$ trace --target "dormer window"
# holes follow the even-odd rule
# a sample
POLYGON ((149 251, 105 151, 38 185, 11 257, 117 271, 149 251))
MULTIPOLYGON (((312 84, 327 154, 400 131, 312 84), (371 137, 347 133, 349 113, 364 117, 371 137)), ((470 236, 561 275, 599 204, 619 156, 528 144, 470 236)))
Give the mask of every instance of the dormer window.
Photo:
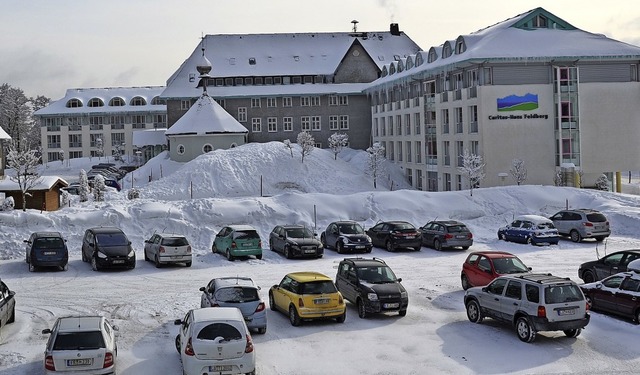
POLYGON ((249 58, 249 65, 256 65, 256 59, 254 57, 250 57, 252 58, 249 58))
POLYGON ((547 28, 548 26, 548 21, 546 17, 542 15, 538 15, 532 20, 533 22, 533 27, 536 28, 547 28))
POLYGON ((429 51, 428 56, 428 63, 431 63, 437 60, 438 56, 435 48, 432 47, 429 51))
POLYGON ((109 106, 125 106, 125 102, 123 98, 119 97, 113 97, 109 102, 109 106))
POLYGON ((132 98, 130 102, 130 105, 133 106, 143 106, 147 104, 145 99, 139 96, 135 96, 137 97, 132 98))
POLYGON ((164 105, 167 103, 162 99, 161 99, 157 96, 155 96, 152 100, 151 104, 154 105, 164 105))
POLYGON ((69 100, 66 105, 67 108, 76 108, 83 107, 83 102, 76 98, 73 98, 69 100))
POLYGON ((451 44, 448 41, 444 43, 442 50, 442 57, 445 58, 451 56, 452 52, 451 44))
POLYGON ((455 52, 456 54, 460 54, 466 51, 466 46, 465 41, 463 37, 459 37, 456 42, 455 48, 455 52))
POLYGON ((88 103, 88 107, 100 107, 104 106, 104 102, 101 99, 97 98, 91 98, 88 103))

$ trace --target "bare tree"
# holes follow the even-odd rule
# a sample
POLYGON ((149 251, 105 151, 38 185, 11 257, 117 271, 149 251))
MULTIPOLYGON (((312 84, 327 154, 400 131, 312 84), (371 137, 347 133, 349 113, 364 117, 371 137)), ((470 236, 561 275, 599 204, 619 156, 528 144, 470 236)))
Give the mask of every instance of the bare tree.
POLYGON ((32 196, 29 192, 31 189, 42 181, 37 167, 40 163, 40 159, 37 154, 37 150, 31 150, 19 147, 17 141, 12 140, 7 157, 7 164, 8 168, 14 170, 15 174, 9 177, 11 181, 16 182, 21 190, 23 203, 23 211, 26 211, 26 199, 27 195, 32 196))
POLYGON ((329 147, 334 154, 334 160, 337 160, 337 156, 346 145, 347 147, 349 139, 347 134, 341 133, 333 133, 328 139, 328 143, 329 147))
POLYGON ((315 146, 315 141, 312 135, 306 131, 298 133, 297 139, 297 143, 301 148, 300 153, 301 151, 301 160, 303 164, 304 158, 312 152, 315 146))
POLYGON ((527 170, 525 166, 524 165, 524 161, 519 159, 513 159, 512 163, 512 167, 510 171, 511 174, 517 184, 517 185, 521 185, 527 178, 527 170))
POLYGON ((90 188, 88 182, 87 174, 85 170, 81 168, 79 175, 79 186, 80 184, 79 193, 79 197, 81 202, 87 202, 90 191, 90 188))
POLYGON ((15 151, 22 152, 31 148, 28 140, 29 126, 31 111, 29 104, 29 100, 21 89, 12 87, 6 83, 0 86, 0 125, 11 137, 15 142, 13 145, 15 151))
POLYGON ((467 179, 469 181, 470 193, 471 197, 473 194, 473 189, 479 186, 479 182, 485 178, 484 167, 485 165, 481 156, 471 153, 467 150, 464 150, 462 157, 462 166, 457 168, 467 179))
POLYGON ((373 145, 366 150, 368 154, 367 173, 372 177, 374 189, 377 188, 377 179, 383 175, 385 171, 384 169, 385 155, 385 149, 379 142, 375 142, 373 145))
POLYGON ((288 148, 290 151, 292 159, 293 157, 293 145, 289 139, 285 139, 283 142, 286 148, 288 148))
POLYGON ((93 187, 94 201, 104 201, 104 197, 106 188, 104 177, 102 175, 98 174, 94 179, 93 183, 93 187))
POLYGON ((557 186, 564 186, 564 183, 562 173, 559 169, 555 174, 554 179, 554 185, 557 186))

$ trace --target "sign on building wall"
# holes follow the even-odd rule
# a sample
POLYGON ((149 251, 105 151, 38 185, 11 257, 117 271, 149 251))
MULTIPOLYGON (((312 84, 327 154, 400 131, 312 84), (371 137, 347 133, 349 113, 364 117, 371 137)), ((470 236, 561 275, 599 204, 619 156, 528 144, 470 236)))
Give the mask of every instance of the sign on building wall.
POLYGON ((534 110, 538 108, 538 95, 529 93, 522 96, 514 95, 510 95, 503 98, 497 98, 497 108, 498 112, 517 111, 529 111, 534 110))

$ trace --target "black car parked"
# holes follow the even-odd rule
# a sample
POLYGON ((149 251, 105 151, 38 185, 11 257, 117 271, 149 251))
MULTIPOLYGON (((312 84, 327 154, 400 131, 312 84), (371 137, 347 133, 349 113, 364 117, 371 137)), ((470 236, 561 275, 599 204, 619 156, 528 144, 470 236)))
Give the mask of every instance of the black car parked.
POLYGON ((23 241, 26 245, 26 262, 31 272, 35 271, 37 267, 57 267, 63 270, 67 270, 68 256, 68 249, 65 240, 59 232, 36 232, 31 234, 29 239, 23 241))
POLYGON ((355 221, 345 220, 330 223, 326 229, 321 235, 321 240, 323 247, 335 249, 338 253, 351 252, 371 252, 373 245, 370 238, 365 232, 361 225, 355 221))
POLYGON ((402 279, 397 278, 389 266, 382 260, 378 258, 369 259, 359 258, 345 258, 339 264, 335 282, 338 289, 347 300, 357 306, 359 318, 364 318, 371 313, 379 313, 398 312, 400 316, 405 316, 408 305, 408 293, 401 283, 402 279))
POLYGON ((632 249, 630 250, 625 250, 612 253, 597 260, 586 262, 580 265, 578 272, 578 276, 586 283, 590 283, 601 280, 617 273, 627 271, 627 265, 632 261, 640 258, 640 249, 632 249))
POLYGON ((381 222, 366 231, 367 235, 371 238, 373 245, 381 248, 385 248, 391 252, 401 248, 411 248, 417 251, 421 250, 422 241, 421 232, 410 223, 403 221, 390 221, 388 222, 381 222))
POLYGON ((82 249, 82 261, 91 263, 92 269, 95 271, 105 268, 111 268, 113 267, 135 269, 136 259, 135 253, 128 238, 121 229, 114 227, 95 227, 86 230, 83 238, 82 249))
POLYGON ((433 248, 439 251, 446 248, 454 248, 459 247, 466 251, 473 243, 473 236, 471 232, 465 224, 461 222, 453 220, 441 220, 439 221, 431 221, 420 228, 422 235, 422 244, 433 248))
POLYGON ((319 258, 323 256, 323 247, 321 242, 317 239, 315 234, 307 227, 300 225, 278 225, 271 232, 269 238, 269 245, 271 250, 282 253, 286 258, 299 257, 314 257, 319 258))

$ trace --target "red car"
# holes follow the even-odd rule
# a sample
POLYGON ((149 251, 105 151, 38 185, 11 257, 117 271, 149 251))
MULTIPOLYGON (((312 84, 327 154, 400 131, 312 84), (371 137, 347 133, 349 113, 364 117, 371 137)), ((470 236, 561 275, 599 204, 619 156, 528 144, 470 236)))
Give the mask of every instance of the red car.
POLYGON ((518 257, 508 252, 496 251, 482 251, 470 253, 464 263, 462 268, 461 279, 463 289, 466 290, 471 287, 488 285, 491 281, 500 276, 508 274, 521 273, 527 273, 531 271, 531 268, 526 266, 518 257))

